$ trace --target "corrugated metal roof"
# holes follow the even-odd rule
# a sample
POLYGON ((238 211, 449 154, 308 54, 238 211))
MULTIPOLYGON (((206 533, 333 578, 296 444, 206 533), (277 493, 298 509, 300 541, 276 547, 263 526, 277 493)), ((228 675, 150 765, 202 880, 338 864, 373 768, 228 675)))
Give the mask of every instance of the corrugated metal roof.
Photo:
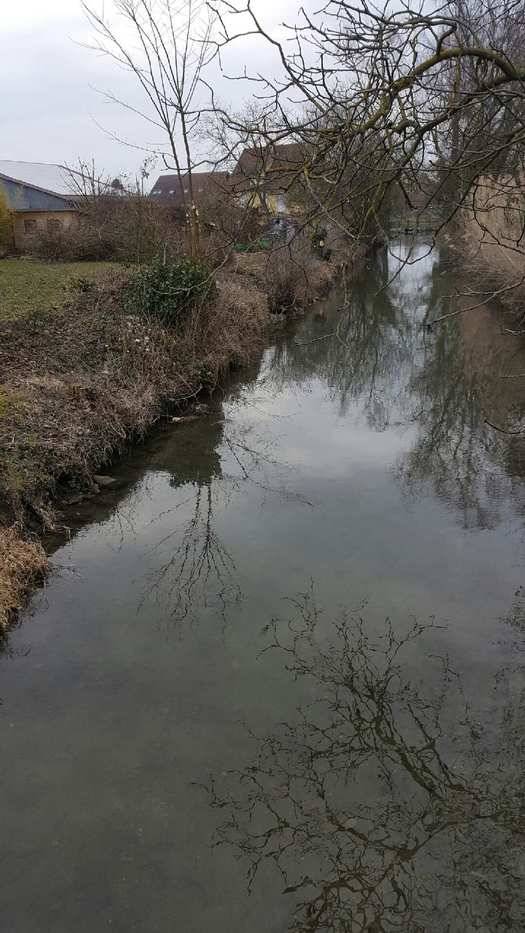
POLYGON ((71 180, 71 175, 68 169, 64 166, 47 163, 40 163, 5 160, 0 160, 0 173, 13 179, 62 196, 70 196, 74 191, 74 185, 71 180))

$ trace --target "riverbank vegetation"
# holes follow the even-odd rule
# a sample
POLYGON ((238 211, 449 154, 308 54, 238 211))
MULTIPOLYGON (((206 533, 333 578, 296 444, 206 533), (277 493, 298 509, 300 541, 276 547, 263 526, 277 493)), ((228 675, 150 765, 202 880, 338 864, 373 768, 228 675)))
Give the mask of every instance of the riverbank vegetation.
POLYGON ((448 0, 429 11, 409 4, 394 10, 361 2, 353 5, 326 0, 314 11, 301 10, 277 32, 248 0, 212 0, 203 10, 189 5, 178 30, 165 38, 164 24, 175 10, 170 0, 115 1, 102 11, 83 0, 98 51, 124 63, 146 99, 142 116, 160 132, 159 154, 177 175, 188 227, 189 252, 199 254, 203 227, 196 196, 201 162, 194 155, 203 127, 215 148, 215 166, 219 169, 248 171, 239 192, 259 201, 276 193, 299 208, 304 229, 334 223, 350 247, 386 238, 393 213, 412 215, 408 227, 417 229, 419 217, 431 218, 429 231, 437 237, 445 228, 457 247, 458 260, 476 273, 478 288, 469 292, 486 301, 493 296, 520 305, 525 291, 523 232, 525 221, 525 72, 522 52, 525 35, 525 0, 500 0, 490 5, 481 0, 448 0), (253 99, 240 111, 217 99, 214 88, 219 74, 242 81, 253 99), (231 71, 244 41, 254 42, 271 65, 263 75, 246 67, 239 76, 231 71), (172 129, 180 125, 184 147, 172 129), (275 158, 279 149, 288 151, 286 159, 275 158))

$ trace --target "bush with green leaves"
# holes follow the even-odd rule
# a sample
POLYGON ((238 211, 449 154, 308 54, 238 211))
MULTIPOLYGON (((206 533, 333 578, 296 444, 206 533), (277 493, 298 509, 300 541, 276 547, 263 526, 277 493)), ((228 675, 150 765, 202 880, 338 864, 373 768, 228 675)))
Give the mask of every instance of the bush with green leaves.
POLYGON ((172 261, 156 260, 150 264, 142 266, 133 272, 126 287, 126 303, 129 310, 148 316, 160 317, 165 323, 174 325, 184 321, 192 309, 209 301, 217 291, 213 276, 209 269, 204 263, 188 258, 172 261))

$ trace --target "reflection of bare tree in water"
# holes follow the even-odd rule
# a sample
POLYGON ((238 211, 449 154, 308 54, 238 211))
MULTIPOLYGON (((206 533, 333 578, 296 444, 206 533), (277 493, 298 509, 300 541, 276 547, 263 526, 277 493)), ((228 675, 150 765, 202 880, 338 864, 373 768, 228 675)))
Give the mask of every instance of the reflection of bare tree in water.
POLYGON ((316 698, 299 711, 299 719, 260 741, 257 756, 248 766, 211 782, 211 803, 223 813, 217 842, 231 846, 248 862, 250 886, 264 863, 274 864, 294 905, 291 929, 297 931, 401 931, 405 933, 523 930, 525 915, 520 859, 525 855, 524 698, 506 701, 498 728, 479 725, 465 703, 459 682, 446 661, 434 661, 441 675, 433 688, 413 685, 403 667, 413 642, 425 636, 425 627, 415 623, 405 637, 399 637, 388 623, 381 637, 370 636, 361 620, 348 613, 336 623, 334 644, 322 649, 316 642, 317 609, 308 595, 297 602, 297 617, 289 622, 285 637, 274 622, 272 646, 283 653, 292 676, 307 680, 316 698))
POLYGON ((241 591, 236 578, 235 562, 216 532, 213 502, 213 487, 211 483, 198 485, 191 499, 191 517, 157 543, 157 547, 170 546, 169 558, 159 566, 151 576, 149 590, 169 605, 171 617, 178 622, 187 617, 197 599, 197 591, 201 594, 206 605, 209 593, 218 603, 223 615, 228 605, 241 599, 241 591))
MULTIPOLYGON (((500 508, 512 499, 522 510, 525 505, 525 462, 523 440, 512 435, 512 429, 521 422, 525 409, 525 400, 512 374, 514 368, 524 368, 519 356, 502 335, 500 325, 486 311, 473 313, 448 322, 427 336, 423 364, 413 376, 410 387, 416 402, 414 420, 418 426, 418 440, 400 465, 400 475, 410 492, 418 492, 426 484, 430 484, 437 495, 453 505, 460 514, 465 527, 493 528, 500 519, 500 508)), ((435 268, 438 293, 440 269, 439 263, 435 268)))
POLYGON ((251 435, 249 429, 226 430, 221 409, 215 417, 189 424, 175 436, 177 446, 170 467, 173 473, 169 483, 175 488, 184 490, 184 495, 173 507, 161 513, 156 519, 166 523, 173 517, 175 524, 154 546, 155 555, 168 553, 149 575, 147 593, 167 605, 172 619, 182 622, 199 604, 206 606, 213 602, 224 617, 227 608, 242 598, 235 561, 217 530, 217 511, 231 502, 232 496, 248 484, 256 487, 265 495, 276 495, 310 505, 305 499, 281 486, 272 485, 266 475, 266 467, 271 466, 273 471, 284 466, 271 456, 269 442, 251 435), (181 514, 188 516, 179 520, 181 514))
POLYGON ((504 432, 520 425, 525 411, 525 359, 523 351, 501 333, 501 322, 481 310, 448 321, 429 332, 425 321, 439 315, 454 287, 448 257, 428 256, 428 247, 412 244, 414 265, 406 265, 411 245, 402 243, 394 248, 395 255, 378 254, 369 271, 368 283, 352 282, 345 308, 335 307, 321 322, 313 317, 305 323, 296 337, 278 343, 268 364, 277 386, 321 377, 344 413, 352 404, 360 408, 371 430, 382 431, 397 423, 415 423, 419 435, 398 468, 405 489, 418 495, 427 485, 457 510, 465 527, 489 528, 499 523, 502 508, 511 500, 525 511, 525 438, 504 432))
POLYGON ((350 295, 340 298, 321 320, 311 315, 300 330, 296 339, 278 341, 269 362, 272 379, 278 386, 302 383, 311 378, 321 379, 329 386, 330 394, 338 403, 343 414, 356 399, 362 399, 365 417, 373 430, 383 430, 389 425, 392 406, 399 388, 397 384, 398 375, 411 359, 416 334, 413 323, 405 308, 394 307, 387 286, 388 276, 383 257, 380 253, 375 259, 373 269, 374 285, 372 289, 359 281, 352 283, 350 295))
POLYGON ((475 379, 468 380, 465 373, 462 346, 454 323, 428 338, 424 365, 415 375, 412 381, 412 388, 417 400, 416 422, 418 426, 418 441, 405 457, 400 467, 400 474, 409 491, 418 492, 424 483, 429 482, 438 496, 453 504, 461 515, 465 526, 491 527, 496 517, 490 506, 490 489, 483 488, 494 460, 504 441, 483 420, 479 388, 475 379))
POLYGON ((155 556, 166 554, 149 574, 147 592, 169 607, 170 616, 178 622, 187 617, 198 597, 215 599, 223 613, 229 603, 237 601, 241 594, 236 578, 234 561, 217 533, 214 502, 222 475, 221 460, 219 451, 224 432, 224 420, 220 406, 210 417, 187 424, 174 434, 174 450, 167 463, 171 472, 170 485, 185 492, 173 507, 161 513, 155 520, 165 524, 173 520, 173 526, 154 546, 155 556))
MULTIPOLYGON (((502 618, 502 621, 509 625, 519 635, 525 636, 525 586, 520 586, 515 592, 511 608, 507 615, 502 618)), ((520 644, 522 648, 524 647, 520 644)))

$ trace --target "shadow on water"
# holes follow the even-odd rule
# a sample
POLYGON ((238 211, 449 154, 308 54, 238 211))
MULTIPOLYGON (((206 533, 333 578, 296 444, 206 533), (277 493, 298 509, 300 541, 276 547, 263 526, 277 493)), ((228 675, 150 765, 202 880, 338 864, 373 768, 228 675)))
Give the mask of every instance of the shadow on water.
POLYGON ((258 740, 255 757, 243 767, 211 779, 208 790, 210 804, 220 815, 214 843, 233 849, 247 867, 248 887, 252 890, 265 863, 270 863, 282 893, 293 903, 291 931, 401 931, 407 933, 521 930, 525 924, 525 901, 523 894, 525 843, 525 710, 524 667, 500 673, 486 688, 489 699, 482 710, 472 708, 463 691, 461 679, 448 656, 435 657, 427 643, 424 683, 414 670, 414 642, 418 642, 420 664, 425 654, 425 640, 434 626, 412 622, 402 635, 387 621, 383 630, 372 634, 365 614, 344 611, 332 626, 332 640, 318 639, 319 609, 312 592, 293 600, 293 616, 286 622, 272 622, 268 649, 277 653, 292 678, 307 682, 312 694, 291 721, 283 721, 277 730, 258 740))

